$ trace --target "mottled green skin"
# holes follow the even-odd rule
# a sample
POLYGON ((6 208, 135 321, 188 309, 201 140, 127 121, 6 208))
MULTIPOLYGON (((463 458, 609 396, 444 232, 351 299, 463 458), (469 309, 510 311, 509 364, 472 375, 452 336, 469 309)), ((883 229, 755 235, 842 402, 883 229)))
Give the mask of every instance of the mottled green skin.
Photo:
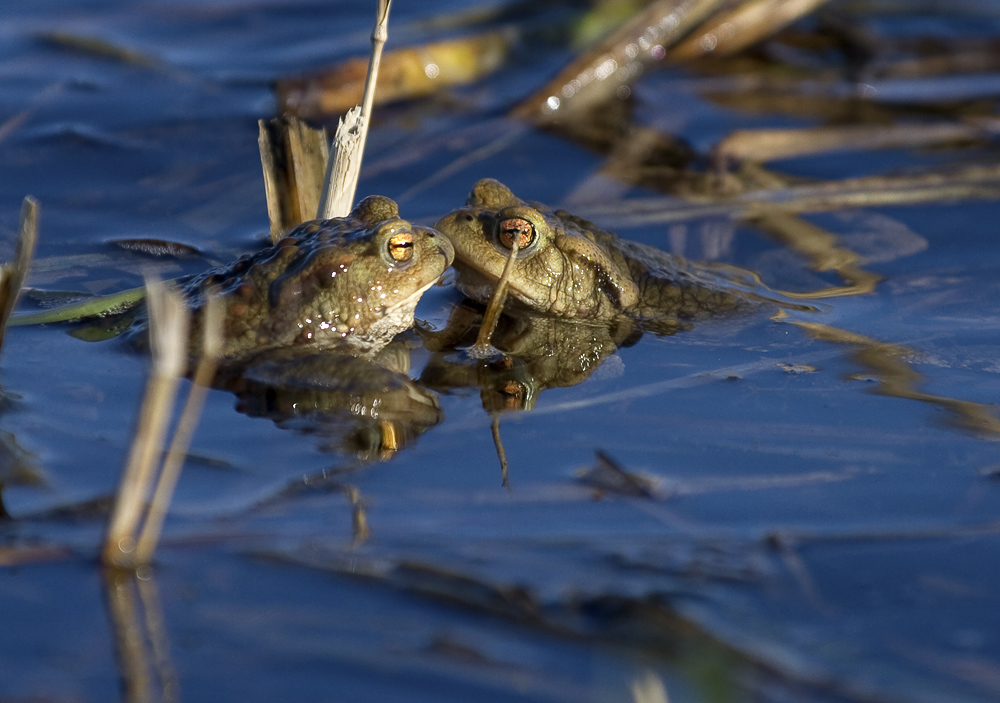
POLYGON ((355 354, 372 354, 413 323, 413 312, 421 294, 441 277, 453 260, 453 247, 441 234, 398 218, 398 205, 386 197, 370 196, 359 203, 348 217, 304 222, 274 246, 246 256, 225 267, 210 270, 187 283, 184 290, 196 312, 200 314, 206 290, 217 287, 224 304, 224 359, 240 358, 273 348, 309 345, 313 349, 335 348, 355 354), (413 233, 413 257, 407 262, 394 261, 388 251, 388 240, 394 234, 407 231, 413 233))
POLYGON ((454 244, 458 289, 468 297, 487 304, 509 257, 509 251, 498 242, 497 221, 512 217, 530 220, 537 234, 536 242, 520 251, 509 281, 509 297, 517 304, 543 314, 584 322, 608 323, 624 315, 640 322, 643 328, 664 335, 685 327, 691 319, 727 312, 746 303, 747 298, 733 287, 727 289, 710 267, 693 264, 655 248, 622 239, 568 213, 518 199, 507 187, 492 178, 477 182, 464 207, 451 212, 434 225, 454 244))

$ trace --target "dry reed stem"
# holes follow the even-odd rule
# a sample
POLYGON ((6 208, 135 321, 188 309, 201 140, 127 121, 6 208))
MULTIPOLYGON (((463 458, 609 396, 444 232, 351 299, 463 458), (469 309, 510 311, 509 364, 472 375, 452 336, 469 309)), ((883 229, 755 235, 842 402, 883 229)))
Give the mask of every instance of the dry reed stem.
POLYGON ((202 350, 189 393, 172 441, 163 464, 144 524, 137 540, 135 556, 137 563, 144 564, 151 562, 161 532, 163 523, 186 456, 206 396, 214 376, 222 344, 222 328, 223 312, 221 302, 216 295, 208 293, 203 318, 202 350))
POLYGON ((117 495, 102 555, 105 564, 126 568, 136 567, 136 535, 156 472, 156 466, 161 453, 180 377, 185 368, 190 314, 179 293, 170 286, 157 280, 147 280, 147 302, 149 306, 152 364, 138 423, 117 495))
POLYGON ((542 122, 559 119, 590 108, 612 97, 620 86, 629 84, 649 66, 662 62, 666 51, 707 17, 726 4, 727 0, 655 0, 645 9, 572 62, 544 86, 513 109, 514 116, 542 122))
POLYGON ((322 195, 316 217, 323 219, 346 216, 350 213, 356 192, 371 113, 381 56, 387 37, 387 22, 392 0, 379 0, 375 26, 371 37, 372 49, 362 106, 351 109, 340 122, 334 141, 334 156, 329 160, 322 195))
POLYGON ((23 202, 20 217, 20 233, 14 261, 3 264, 0 268, 0 347, 2 347, 4 333, 31 262, 37 239, 39 204, 33 197, 27 196, 23 202))

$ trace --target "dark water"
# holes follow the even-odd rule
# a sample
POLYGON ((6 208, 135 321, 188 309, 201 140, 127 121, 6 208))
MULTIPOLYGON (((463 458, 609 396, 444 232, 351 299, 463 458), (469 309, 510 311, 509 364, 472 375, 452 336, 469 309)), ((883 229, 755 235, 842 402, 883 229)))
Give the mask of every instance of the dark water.
MULTIPOLYGON (((328 449, 344 437, 302 419, 277 422, 236 412, 233 393, 211 392, 152 572, 118 583, 95 562, 106 516, 90 504, 114 491, 126 454, 148 362, 118 342, 85 343, 58 326, 13 329, 0 356, 3 501, 12 518, 1 523, 0 700, 139 700, 145 691, 180 700, 665 700, 677 701, 826 700, 988 701, 1000 697, 1000 623, 996 399, 1000 390, 1000 251, 996 200, 953 198, 944 202, 844 210, 806 216, 883 279, 870 294, 819 299, 816 312, 792 312, 790 320, 825 326, 821 334, 763 315, 707 323, 671 338, 650 336, 610 357, 585 382, 538 393, 532 411, 503 413, 499 427, 509 464, 509 488, 503 488, 488 415, 475 388, 437 394, 445 419, 383 463, 328 449), (658 481, 652 497, 603 496, 576 475, 594 464, 597 449, 631 472, 658 481), (147 640, 148 690, 115 644, 133 630, 147 640), (358 490, 371 536, 356 541, 347 486, 358 490)), ((30 192, 44 208, 32 287, 102 293, 140 285, 143 266, 171 278, 258 247, 267 228, 255 120, 274 115, 273 80, 366 50, 373 9, 363 2, 54 2, 0 8, 0 224, 4 259, 12 253, 20 200, 30 192), (155 237, 197 246, 202 257, 150 260, 109 243, 127 237, 155 237), (150 59, 133 63, 45 39, 53 32, 104 40, 150 59)), ((650 225, 620 200, 662 197, 603 175, 604 157, 555 132, 518 129, 499 116, 569 59, 570 49, 530 43, 501 74, 443 97, 380 110, 358 190, 397 198, 406 217, 428 223, 462 202, 476 178, 497 177, 524 197, 570 206, 635 239, 698 259, 713 259, 754 269, 773 288, 805 291, 843 284, 749 224, 718 216, 650 225)), ((646 75, 633 89, 635 122, 676 136, 703 153, 734 129, 821 124, 828 119, 803 98, 800 111, 718 95, 725 74, 669 68, 646 75)), ((989 140, 954 148, 863 151, 784 159, 769 166, 792 177, 834 179, 997 161, 997 145, 989 140)), ((997 37, 1000 17, 989 2, 937 14, 918 2, 911 13, 859 14, 870 30, 888 36, 997 37)), ((442 35, 425 20, 472 3, 396 3, 389 43, 409 44, 442 35)), ((946 116, 971 109, 996 118, 995 74, 986 73, 975 98, 936 109, 946 116)), ((457 295, 435 288, 417 314, 440 326, 457 295)), ((417 377, 429 354, 418 349, 411 375, 417 377)))

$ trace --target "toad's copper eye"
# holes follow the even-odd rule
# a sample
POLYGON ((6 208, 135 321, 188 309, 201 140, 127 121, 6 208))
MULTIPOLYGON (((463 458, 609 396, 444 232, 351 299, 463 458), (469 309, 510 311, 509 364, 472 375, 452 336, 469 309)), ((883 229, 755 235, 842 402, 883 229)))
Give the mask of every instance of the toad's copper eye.
POLYGON ((498 391, 505 410, 522 410, 525 406, 525 401, 527 394, 526 389, 520 384, 513 380, 508 380, 498 391))
POLYGON ((409 232, 399 232, 391 236, 388 241, 387 248, 389 254, 392 259, 397 262, 409 262, 413 257, 413 235, 409 232))
POLYGON ((535 241, 535 231, 533 225, 528 220, 518 217, 511 217, 506 219, 501 220, 498 225, 498 237, 501 244, 508 249, 512 248, 514 241, 518 241, 518 248, 523 249, 535 241))

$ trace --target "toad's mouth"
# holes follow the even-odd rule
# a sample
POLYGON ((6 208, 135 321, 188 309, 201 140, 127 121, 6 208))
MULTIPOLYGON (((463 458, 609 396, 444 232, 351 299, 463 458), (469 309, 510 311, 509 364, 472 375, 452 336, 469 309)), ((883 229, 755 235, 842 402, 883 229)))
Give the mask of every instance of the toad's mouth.
POLYGON ((405 298, 387 308, 388 311, 393 312, 410 307, 415 307, 422 295, 440 279, 440 276, 412 293, 405 298))

